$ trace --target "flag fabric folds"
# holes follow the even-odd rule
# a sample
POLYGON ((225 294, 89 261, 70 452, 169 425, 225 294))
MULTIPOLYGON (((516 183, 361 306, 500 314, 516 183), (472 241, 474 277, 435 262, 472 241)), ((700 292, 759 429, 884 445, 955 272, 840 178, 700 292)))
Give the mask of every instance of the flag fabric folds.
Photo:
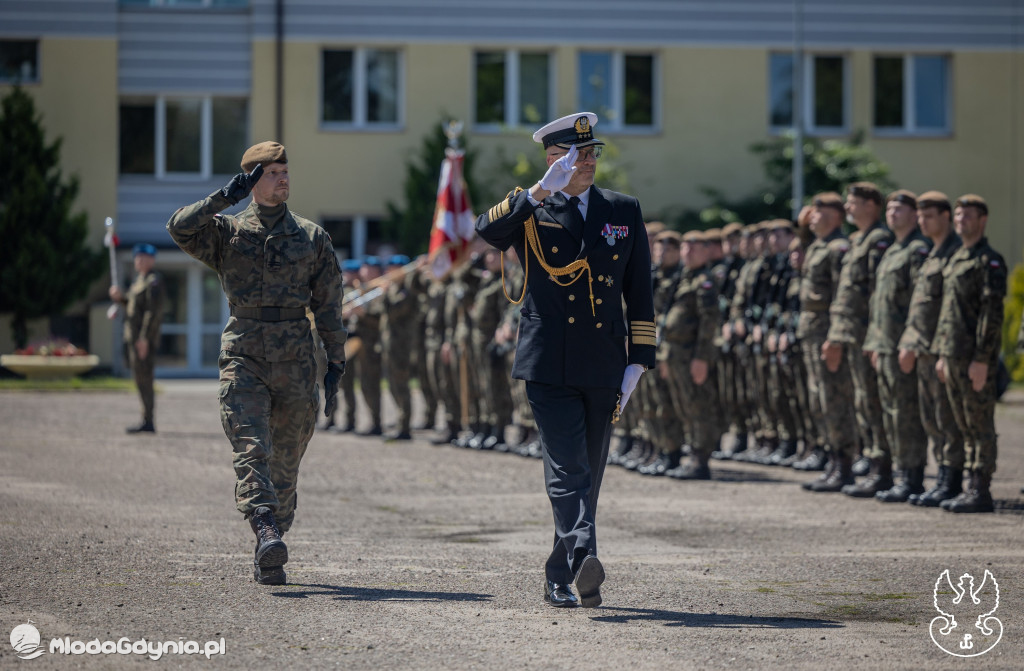
POLYGON ((429 256, 435 276, 439 277, 445 274, 468 247, 469 241, 473 238, 475 217, 472 211, 463 175, 464 151, 448 148, 442 167, 429 246, 429 256))

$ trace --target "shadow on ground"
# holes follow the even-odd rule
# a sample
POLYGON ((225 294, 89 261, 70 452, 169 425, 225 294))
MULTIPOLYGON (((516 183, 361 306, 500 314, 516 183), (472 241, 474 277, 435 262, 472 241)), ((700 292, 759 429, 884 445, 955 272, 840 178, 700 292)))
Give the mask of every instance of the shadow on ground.
POLYGON ((600 612, 609 614, 596 615, 590 619, 596 622, 618 624, 634 622, 644 622, 661 623, 665 626, 707 628, 759 628, 782 629, 834 629, 843 627, 841 622, 811 618, 783 617, 759 617, 724 614, 690 613, 653 609, 633 608, 602 608, 600 612))
POLYGON ((491 600, 494 595, 474 593, 456 592, 423 591, 369 587, 357 587, 320 584, 294 584, 290 587, 304 588, 299 590, 273 592, 272 596, 296 599, 324 596, 340 600, 365 601, 433 601, 440 602, 449 601, 482 602, 491 600))

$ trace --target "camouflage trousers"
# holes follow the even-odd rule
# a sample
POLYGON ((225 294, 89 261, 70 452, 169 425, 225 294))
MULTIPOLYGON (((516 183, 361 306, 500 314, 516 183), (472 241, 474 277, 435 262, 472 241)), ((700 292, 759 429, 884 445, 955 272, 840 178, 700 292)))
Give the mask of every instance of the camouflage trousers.
POLYGON ((351 430, 355 427, 357 403, 355 391, 355 377, 354 372, 355 368, 354 359, 347 361, 347 373, 341 378, 340 394, 344 402, 344 409, 341 411, 344 413, 345 421, 344 425, 351 430))
POLYGON ((773 387, 771 355, 763 348, 754 358, 756 368, 758 427, 759 427, 755 437, 759 440, 774 442, 779 438, 777 408, 774 402, 777 396, 776 391, 773 387))
POLYGON ((891 450, 882 417, 882 409, 880 401, 877 374, 871 364, 870 357, 860 349, 860 346, 847 343, 843 346, 845 357, 849 365, 854 389, 854 406, 857 425, 860 431, 861 443, 868 458, 881 459, 890 456, 891 450))
POLYGON ((817 399, 826 434, 828 451, 833 455, 852 459, 857 456, 857 439, 851 430, 855 421, 853 407, 853 388, 847 357, 841 357, 839 368, 834 372, 829 372, 820 355, 825 338, 813 336, 803 340, 803 354, 807 375, 808 395, 817 399))
POLYGON ((437 395, 436 390, 430 381, 430 376, 427 365, 427 353, 422 337, 417 337, 412 345, 413 349, 412 374, 419 382, 420 391, 423 397, 425 408, 426 428, 432 428, 436 420, 439 399, 437 395))
POLYGON ((780 440, 794 442, 804 437, 805 433, 802 424, 802 413, 799 406, 798 389, 802 387, 795 373, 795 358, 776 354, 772 354, 770 360, 770 375, 771 383, 769 387, 770 398, 776 420, 777 435, 780 440))
POLYGON ((410 345, 408 341, 395 338, 393 334, 384 352, 384 362, 389 392, 395 402, 397 414, 398 431, 408 433, 411 429, 412 397, 409 384, 411 379, 411 370, 409 357, 410 345))
POLYGON ((315 360, 311 354, 304 359, 271 363, 260 358, 241 356, 222 351, 219 359, 220 377, 219 395, 222 425, 233 449, 233 464, 236 476, 235 495, 237 509, 247 516, 258 507, 267 506, 275 511, 275 518, 281 531, 288 531, 293 521, 297 496, 296 491, 299 465, 313 432, 319 399, 315 360))
POLYGON ((655 406, 655 411, 651 421, 651 439, 657 449, 664 454, 672 454, 680 451, 684 440, 684 421, 673 401, 669 382, 661 377, 659 369, 655 368, 642 376, 641 381, 648 378, 651 385, 655 406))
POLYGON ((154 385, 154 364, 157 342, 150 342, 148 356, 144 359, 139 358, 133 343, 127 343, 126 347, 129 364, 139 393, 142 412, 142 421, 152 423, 154 420, 155 398, 154 385))
POLYGON ((996 471, 997 449, 997 437, 995 429, 994 416, 996 398, 995 381, 998 366, 994 362, 989 364, 987 378, 981 392, 975 392, 967 372, 971 361, 962 359, 948 359, 946 369, 947 393, 956 422, 964 438, 964 468, 981 475, 990 476, 996 471))
POLYGON ((489 347, 488 343, 476 342, 474 347, 479 365, 477 372, 477 385, 480 390, 481 409, 480 421, 500 430, 512 423, 513 405, 508 373, 505 367, 505 356, 489 347))
POLYGON ((723 422, 721 418, 714 362, 709 362, 707 379, 699 385, 694 381, 690 371, 690 357, 680 357, 672 361, 667 382, 675 412, 683 418, 685 442, 692 447, 692 454, 706 460, 719 446, 723 422))
POLYGON ((889 440, 893 465, 898 469, 912 469, 925 466, 927 461, 927 442, 921 418, 917 376, 914 371, 906 375, 899 369, 898 354, 883 354, 879 353, 877 375, 879 396, 885 430, 889 440))
POLYGON ((727 424, 724 429, 737 435, 745 432, 745 416, 741 409, 740 390, 741 386, 737 379, 737 365, 735 353, 731 349, 728 353, 724 352, 720 353, 718 363, 716 367, 719 391, 719 398, 722 404, 724 420, 727 424))
POLYGON ((459 413, 467 428, 480 423, 481 393, 478 387, 476 371, 480 366, 472 347, 467 343, 462 343, 452 349, 452 355, 449 363, 450 371, 450 380, 454 384, 455 410, 459 413))
POLYGON ((959 470, 964 468, 964 439, 954 415, 946 389, 946 385, 940 381, 935 368, 937 357, 930 354, 923 354, 918 356, 916 364, 921 420, 927 440, 928 449, 933 455, 937 464, 959 470))
POLYGON ((754 355, 746 345, 741 345, 741 349, 736 356, 736 383, 737 397, 742 414, 741 432, 753 435, 757 434, 760 424, 757 373, 754 355))
POLYGON ((355 359, 352 373, 359 383, 361 394, 369 410, 372 421, 374 427, 381 425, 381 382, 383 371, 383 361, 381 343, 363 337, 361 347, 355 359))
POLYGON ((820 412, 820 404, 818 399, 812 399, 808 391, 807 369, 802 353, 798 350, 791 350, 788 355, 782 355, 787 361, 780 361, 780 368, 782 372, 783 388, 789 390, 787 397, 793 414, 797 423, 797 436, 808 448, 823 445, 827 442, 820 412))
POLYGON ((461 412, 458 388, 457 377, 453 378, 453 370, 451 366, 444 362, 440 345, 427 349, 427 365, 430 376, 431 384, 439 400, 444 406, 444 415, 446 427, 457 430, 462 428, 461 412))

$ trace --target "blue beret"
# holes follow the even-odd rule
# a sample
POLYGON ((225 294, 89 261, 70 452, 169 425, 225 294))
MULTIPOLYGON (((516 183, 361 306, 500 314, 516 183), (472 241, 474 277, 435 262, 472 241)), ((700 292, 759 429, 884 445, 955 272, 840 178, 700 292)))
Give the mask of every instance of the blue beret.
POLYGON ((155 257, 157 253, 157 249, 154 245, 147 243, 139 243, 134 246, 133 251, 133 257, 139 254, 144 254, 155 257))
POLYGON ((410 262, 410 259, 407 255, 397 254, 390 257, 388 261, 388 265, 403 266, 410 262))
POLYGON ((343 271, 356 272, 361 268, 362 262, 357 259, 345 259, 342 263, 341 267, 343 271))
POLYGON ((373 266, 380 267, 382 264, 381 260, 376 256, 368 256, 364 258, 363 263, 368 266, 373 266))

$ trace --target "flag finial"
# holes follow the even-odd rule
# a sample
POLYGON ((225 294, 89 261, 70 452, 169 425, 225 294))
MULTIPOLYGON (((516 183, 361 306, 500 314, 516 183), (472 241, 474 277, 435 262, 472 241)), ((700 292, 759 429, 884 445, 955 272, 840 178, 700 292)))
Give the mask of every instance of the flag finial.
POLYGON ((463 126, 463 122, 459 120, 450 120, 447 125, 444 131, 448 139, 449 148, 458 149, 458 140, 461 134, 463 126))

